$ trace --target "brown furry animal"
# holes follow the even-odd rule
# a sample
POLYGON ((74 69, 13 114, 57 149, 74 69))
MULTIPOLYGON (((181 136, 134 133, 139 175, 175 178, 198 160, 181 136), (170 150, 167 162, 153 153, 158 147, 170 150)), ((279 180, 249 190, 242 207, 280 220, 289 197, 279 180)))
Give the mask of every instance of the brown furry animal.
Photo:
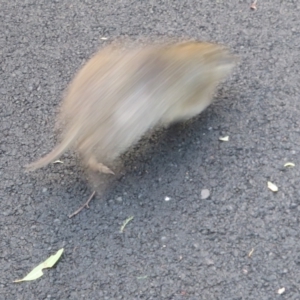
POLYGON ((174 122, 188 119, 200 113, 211 103, 214 90, 217 85, 230 71, 235 63, 235 58, 225 49, 219 45, 199 42, 174 43, 176 44, 151 45, 128 48, 121 46, 108 46, 92 57, 78 73, 71 84, 62 105, 59 119, 65 123, 61 143, 52 150, 49 154, 26 167, 30 171, 44 166, 57 159, 71 146, 75 146, 84 159, 84 163, 93 170, 97 170, 104 173, 114 173, 105 165, 111 163, 142 137, 149 130, 157 126, 167 126, 174 122))

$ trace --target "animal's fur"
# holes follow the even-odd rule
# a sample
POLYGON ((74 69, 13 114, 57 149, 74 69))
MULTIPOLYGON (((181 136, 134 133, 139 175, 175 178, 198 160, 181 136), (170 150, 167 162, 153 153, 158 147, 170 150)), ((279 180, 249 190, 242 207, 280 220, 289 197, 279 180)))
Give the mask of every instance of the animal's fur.
POLYGON ((186 42, 173 44, 140 46, 134 48, 120 47, 115 45, 106 47, 89 60, 76 76, 68 89, 62 105, 59 119, 64 123, 64 127, 61 142, 49 154, 26 167, 29 171, 40 168, 59 158, 68 148, 75 146, 84 159, 85 164, 95 170, 99 170, 105 173, 112 172, 104 166, 111 163, 144 135, 150 129, 156 126, 167 126, 174 122, 188 119, 202 112, 212 101, 212 95, 217 84, 227 75, 234 65, 235 59, 228 51, 219 45, 199 42, 186 42))

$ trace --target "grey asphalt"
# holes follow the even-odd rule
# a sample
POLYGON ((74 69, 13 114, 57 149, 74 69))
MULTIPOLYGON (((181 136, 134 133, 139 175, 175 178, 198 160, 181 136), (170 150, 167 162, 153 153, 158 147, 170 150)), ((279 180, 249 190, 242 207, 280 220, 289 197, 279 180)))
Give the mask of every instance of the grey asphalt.
POLYGON ((231 300, 254 299, 300 299, 300 194, 299 189, 300 167, 300 74, 300 1, 258 0, 256 10, 250 10, 250 1, 197 0, 165 1, 117 1, 68 0, 64 1, 0 0, 0 260, 0 299, 156 299, 181 300, 214 299, 231 300), (141 142, 137 148, 144 151, 133 151, 124 158, 125 170, 114 178, 98 177, 98 183, 105 186, 103 195, 97 194, 90 203, 90 207, 72 218, 67 217, 87 200, 93 189, 73 152, 69 152, 61 158, 64 164, 56 164, 29 174, 25 173, 23 166, 51 150, 56 141, 54 122, 63 91, 81 65, 99 48, 110 40, 125 35, 135 38, 149 36, 193 38, 227 44, 242 60, 229 78, 219 86, 215 96, 216 102, 197 118, 184 124, 178 124, 141 142), (33 282, 13 283, 62 247, 66 250, 54 268, 45 270, 43 277, 33 282), (277 185, 279 190, 276 194, 267 188, 268 180, 277 185), (120 234, 122 223, 131 216, 135 217, 120 234), (201 191, 208 188, 211 196, 202 200, 201 191), (295 168, 284 168, 285 162, 294 162, 295 168), (229 142, 221 142, 218 138, 229 135, 229 142))

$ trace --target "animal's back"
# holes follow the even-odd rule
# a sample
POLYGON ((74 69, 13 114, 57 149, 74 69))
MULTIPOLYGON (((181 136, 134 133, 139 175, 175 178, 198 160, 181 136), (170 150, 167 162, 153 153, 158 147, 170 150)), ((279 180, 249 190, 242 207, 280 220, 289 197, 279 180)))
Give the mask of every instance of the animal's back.
POLYGON ((69 87, 61 108, 60 120, 64 125, 62 141, 40 164, 35 164, 39 167, 48 163, 64 152, 67 148, 75 144, 82 156, 87 161, 94 155, 100 163, 110 163, 137 141, 150 129, 157 125, 167 125, 175 121, 186 119, 198 114, 211 103, 213 91, 219 80, 225 77, 234 64, 232 56, 224 49, 215 44, 191 42, 182 44, 170 45, 146 46, 131 48, 111 46, 103 49, 88 61, 86 65, 79 71, 69 87))

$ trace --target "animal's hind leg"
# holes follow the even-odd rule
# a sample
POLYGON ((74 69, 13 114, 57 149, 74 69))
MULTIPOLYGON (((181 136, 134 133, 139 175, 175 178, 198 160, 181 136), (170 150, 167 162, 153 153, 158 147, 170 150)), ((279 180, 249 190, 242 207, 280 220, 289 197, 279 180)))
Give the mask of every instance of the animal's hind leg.
POLYGON ((97 140, 96 139, 94 135, 90 134, 91 135, 84 139, 77 146, 79 151, 83 157, 85 163, 87 167, 94 171, 103 173, 107 174, 111 174, 116 175, 113 171, 103 164, 98 162, 95 155, 94 155, 92 150, 94 145, 93 141, 97 140))
POLYGON ((87 160, 87 164, 90 169, 94 171, 97 171, 102 173, 115 175, 115 173, 113 171, 103 164, 98 162, 95 157, 94 155, 91 155, 89 159, 87 160))

